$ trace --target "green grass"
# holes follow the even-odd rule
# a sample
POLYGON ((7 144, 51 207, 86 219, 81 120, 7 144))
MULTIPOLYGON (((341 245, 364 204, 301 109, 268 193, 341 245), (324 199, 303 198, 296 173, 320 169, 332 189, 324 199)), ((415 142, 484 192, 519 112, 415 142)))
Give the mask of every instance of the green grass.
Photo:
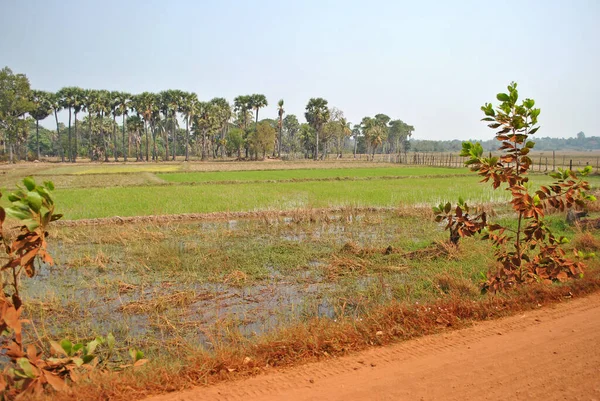
MULTIPOLYGON (((409 178, 398 180, 376 179, 365 181, 282 182, 276 183, 238 183, 214 186, 162 186, 116 187, 89 189, 60 189, 55 192, 59 212, 63 213, 66 219, 98 218, 103 217, 171 214, 270 210, 290 210, 302 208, 317 208, 347 206, 364 207, 393 207, 411 205, 431 205, 446 201, 456 201, 460 195, 469 203, 481 203, 494 202, 508 199, 508 192, 500 189, 493 191, 489 185, 479 184, 476 176, 409 178)), ((551 182, 549 177, 537 176, 533 179, 537 184, 551 182)), ((592 178, 591 183, 598 185, 598 178, 592 178)))
POLYGON ((40 173, 40 175, 53 175, 74 174, 79 175, 102 174, 136 173, 137 172, 173 172, 181 170, 182 166, 181 164, 175 165, 153 165, 145 164, 143 165, 113 165, 91 166, 81 165, 77 166, 59 167, 46 170, 40 173))
POLYGON ((146 186, 126 188, 72 189, 56 190, 56 200, 60 212, 65 214, 65 219, 97 218, 102 217, 238 211, 273 210, 289 210, 301 208, 314 208, 344 206, 364 207, 369 206, 392 207, 403 205, 432 204, 447 200, 455 200, 462 195, 466 200, 479 203, 506 199, 505 191, 493 191, 487 186, 477 185, 477 177, 469 177, 437 178, 409 178, 401 180, 339 181, 315 182, 245 183, 214 186, 146 186))
POLYGON ((351 168, 317 169, 280 170, 252 171, 234 171, 175 173, 159 174, 158 176, 166 181, 173 182, 203 182, 226 181, 249 181, 272 180, 297 180, 324 179, 341 177, 346 178, 389 177, 452 175, 468 174, 468 170, 464 169, 433 167, 386 167, 374 168, 351 168))

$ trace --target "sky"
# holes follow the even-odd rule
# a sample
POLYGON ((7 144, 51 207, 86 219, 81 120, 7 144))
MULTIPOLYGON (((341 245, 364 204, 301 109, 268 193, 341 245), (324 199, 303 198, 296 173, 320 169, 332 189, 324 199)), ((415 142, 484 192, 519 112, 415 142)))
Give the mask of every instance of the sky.
MULTIPOLYGON (((494 133, 481 122, 480 106, 494 99, 512 80, 518 83, 521 96, 533 98, 541 109, 539 136, 570 137, 582 131, 588 136, 600 136, 600 0, 407 1, 397 0, 298 0, 294 1, 192 0, 155 1, 151 0, 0 0, 0 65, 27 75, 33 88, 54 91, 66 86, 126 91, 132 93, 177 89, 196 92, 202 101, 221 96, 231 101, 240 94, 265 93, 270 105, 259 113, 261 118, 276 118, 278 99, 284 99, 286 113, 297 115, 302 122, 308 98, 321 96, 343 111, 348 120, 357 124, 364 117, 382 113, 415 126, 414 139, 490 139, 494 133)), ((52 129, 53 121, 49 118, 42 124, 52 129)))

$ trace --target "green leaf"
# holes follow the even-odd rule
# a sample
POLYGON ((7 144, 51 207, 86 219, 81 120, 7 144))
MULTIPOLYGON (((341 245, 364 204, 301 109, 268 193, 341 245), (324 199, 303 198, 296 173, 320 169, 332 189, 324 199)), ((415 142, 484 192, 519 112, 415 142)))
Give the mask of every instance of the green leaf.
POLYGON ((77 353, 80 350, 84 347, 84 344, 82 343, 78 343, 74 345, 73 346, 72 351, 73 349, 73 354, 77 353))
POLYGON ((42 204, 42 197, 36 192, 28 192, 27 195, 26 200, 30 206, 33 211, 37 213, 40 211, 42 204))
POLYGON ((61 346, 68 356, 72 356, 73 354, 73 347, 72 343, 68 340, 67 339, 63 339, 60 343, 61 346))
POLYGON ((87 364, 94 360, 96 357, 96 356, 92 354, 87 354, 89 355, 84 355, 82 358, 83 364, 87 364))
POLYGON ((510 101, 510 98, 508 94, 504 93, 498 93, 497 96, 497 100, 504 102, 510 101))
POLYGON ((540 127, 538 127, 540 126, 536 127, 529 131, 529 135, 533 135, 534 134, 538 131, 540 127))
POLYGON ((20 200, 21 198, 15 194, 13 193, 12 193, 8 195, 8 200, 11 202, 15 202, 20 200))
POLYGON ((13 218, 20 220, 25 220, 30 219, 33 217, 30 211, 24 211, 17 208, 11 207, 5 208, 6 214, 13 218))
POLYGON ((23 179, 23 182, 28 191, 32 191, 35 189, 36 185, 34 179, 31 177, 27 177, 23 179))
POLYGON ((531 149, 535 146, 535 142, 531 141, 527 141, 525 146, 527 147, 525 148, 531 149))
POLYGON ((45 180, 44 185, 48 190, 53 191, 55 187, 54 186, 53 182, 51 181, 46 181, 45 180))
POLYGON ((35 379, 37 376, 32 366, 27 358, 18 358, 17 362, 19 366, 23 371, 28 378, 35 379))
POLYGON ((109 333, 107 336, 107 345, 110 350, 111 350, 114 348, 116 340, 112 333, 109 333))

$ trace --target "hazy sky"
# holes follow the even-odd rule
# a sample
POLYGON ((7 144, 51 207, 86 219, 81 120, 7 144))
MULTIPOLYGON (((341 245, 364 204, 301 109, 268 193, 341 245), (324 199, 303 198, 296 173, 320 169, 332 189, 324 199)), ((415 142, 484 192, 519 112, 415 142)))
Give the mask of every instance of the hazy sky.
MULTIPOLYGON (((578 131, 600 136, 600 0, 481 1, 317 0, 276 1, 192 0, 155 1, 129 0, 78 1, 64 0, 0 0, 0 63, 28 76, 34 88, 55 91, 65 85, 135 92, 175 89, 194 91, 204 100, 219 96, 231 100, 239 94, 265 93, 270 105, 260 116, 275 118, 277 100, 284 98, 286 112, 296 114, 301 120, 309 97, 325 97, 331 106, 339 107, 353 123, 380 112, 414 125, 416 139, 491 138, 491 132, 481 121, 480 107, 513 80, 518 81, 521 95, 534 98, 542 110, 540 136, 574 136, 578 131)), ((43 125, 53 127, 50 118, 43 125)))

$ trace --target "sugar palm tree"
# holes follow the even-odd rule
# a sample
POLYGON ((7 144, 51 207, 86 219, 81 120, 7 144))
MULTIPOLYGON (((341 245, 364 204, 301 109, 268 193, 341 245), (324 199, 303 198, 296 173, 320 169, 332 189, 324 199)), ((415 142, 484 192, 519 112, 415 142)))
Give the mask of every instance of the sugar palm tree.
POLYGON ((279 132, 278 141, 278 157, 281 157, 282 136, 283 118, 285 111, 283 107, 284 105, 284 101, 285 100, 281 99, 278 102, 278 114, 279 118, 278 125, 279 132))
POLYGON ((197 137, 199 133, 202 139, 201 160, 207 160, 207 134, 216 126, 216 120, 214 110, 214 106, 209 102, 198 102, 194 111, 193 130, 197 137))
POLYGON ((250 96, 249 103, 252 109, 254 109, 256 114, 255 124, 258 124, 258 121, 259 109, 268 106, 268 103, 266 98, 265 95, 261 94, 254 94, 250 96))
MULTIPOLYGON (((143 161, 143 157, 141 145, 141 132, 143 132, 144 126, 143 121, 139 115, 134 115, 127 117, 126 125, 129 139, 128 143, 131 144, 131 137, 136 144, 135 153, 136 161, 143 161)), ((130 153, 128 149, 126 154, 130 153)))
POLYGON ((107 90, 97 90, 97 97, 96 110, 98 114, 100 126, 100 133, 103 144, 104 150, 104 162, 109 162, 108 150, 109 152, 109 147, 105 129, 104 118, 111 113, 112 109, 112 103, 111 92, 107 90))
POLYGON ((330 116, 330 112, 328 106, 328 101, 322 98, 311 98, 306 106, 305 117, 309 124, 314 128, 316 135, 316 145, 315 150, 314 160, 318 160, 319 148, 319 135, 324 123, 328 121, 330 116))
POLYGON ((51 93, 43 91, 37 90, 32 90, 32 100, 35 106, 30 114, 36 121, 36 137, 37 159, 39 160, 41 157, 40 151, 39 134, 39 121, 43 120, 49 116, 53 111, 51 101, 51 93))
MULTIPOLYGON (((125 163, 127 161, 129 150, 126 146, 126 117, 127 117, 131 102, 131 95, 128 93, 120 92, 118 97, 117 108, 116 107, 117 114, 122 116, 122 151, 125 163)), ((116 148, 116 136, 115 138, 115 150, 116 148)))
POLYGON ((189 161, 189 148, 190 126, 195 111, 197 107, 198 99, 196 93, 183 92, 181 98, 179 105, 179 112, 183 115, 186 125, 185 148, 185 161, 189 161))
POLYGON ((71 161, 75 164, 78 154, 78 136, 79 138, 78 129, 78 113, 84 110, 85 104, 85 91, 81 88, 77 87, 73 87, 71 95, 73 111, 74 113, 74 140, 73 149, 71 153, 72 157, 71 161))
POLYGON ((149 161, 149 148, 148 125, 150 125, 150 128, 153 139, 153 151, 152 160, 155 160, 156 152, 156 139, 154 133, 154 125, 159 114, 158 107, 158 101, 156 93, 144 92, 135 97, 134 106, 136 110, 144 120, 144 130, 146 138, 146 161, 149 161))
POLYGON ((49 98, 50 107, 52 108, 54 115, 57 128, 57 132, 56 151, 60 156, 62 161, 64 162, 64 150, 62 146, 62 143, 60 131, 60 127, 58 119, 58 112, 62 110, 62 102, 60 96, 56 93, 52 93, 49 98))
POLYGON ((88 136, 87 140, 88 150, 88 156, 91 162, 93 158, 93 135, 94 137, 93 128, 93 118, 98 112, 98 90, 89 89, 88 90, 84 90, 83 95, 84 101, 83 99, 84 108, 88 114, 88 136))
MULTIPOLYGON (((73 97, 72 87, 65 87, 56 92, 57 97, 62 109, 68 109, 68 132, 67 153, 67 157, 70 162, 71 160, 71 123, 72 113, 73 97)), ((62 152, 61 157, 61 161, 64 162, 64 152, 62 152)))
MULTIPOLYGON (((216 126, 220 134, 218 140, 218 146, 222 146, 225 136, 228 125, 228 123, 231 118, 231 107, 227 100, 223 98, 215 98, 210 101, 215 120, 216 126)), ((218 147, 213 146, 213 157, 216 158, 217 154, 218 147)), ((216 136, 214 139, 217 140, 216 136)))

